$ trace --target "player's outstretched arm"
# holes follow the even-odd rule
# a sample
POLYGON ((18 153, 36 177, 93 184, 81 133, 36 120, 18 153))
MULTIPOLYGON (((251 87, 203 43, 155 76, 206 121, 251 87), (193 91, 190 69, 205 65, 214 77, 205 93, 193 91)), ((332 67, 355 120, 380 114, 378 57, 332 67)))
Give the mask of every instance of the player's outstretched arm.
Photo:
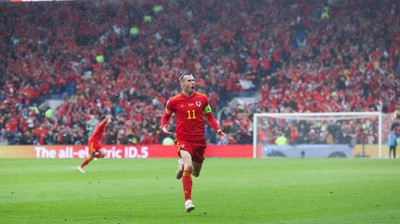
POLYGON ((170 114, 165 111, 164 110, 164 114, 162 118, 161 119, 161 129, 164 134, 169 135, 172 137, 174 137, 174 133, 168 130, 168 122, 171 115, 172 114, 170 114))
POLYGON ((220 139, 220 141, 223 141, 225 139, 226 135, 219 127, 219 126, 215 118, 211 112, 206 114, 206 119, 207 121, 214 130, 216 130, 217 133, 220 139))

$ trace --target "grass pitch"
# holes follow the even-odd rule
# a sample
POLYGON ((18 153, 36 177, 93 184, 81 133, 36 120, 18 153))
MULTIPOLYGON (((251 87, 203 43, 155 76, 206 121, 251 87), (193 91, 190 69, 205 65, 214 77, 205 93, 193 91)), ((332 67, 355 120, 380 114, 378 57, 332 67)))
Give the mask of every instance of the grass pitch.
POLYGON ((87 174, 82 174, 73 169, 83 160, 48 160, 0 159, 0 223, 168 223, 308 223, 372 223, 400 223, 400 161, 384 159, 380 160, 372 159, 224 159, 206 158, 200 178, 193 178, 194 187, 192 197, 197 209, 188 215, 184 211, 184 202, 181 181, 175 180, 175 171, 177 167, 177 159, 143 159, 127 160, 108 159, 95 161, 85 168, 87 174))

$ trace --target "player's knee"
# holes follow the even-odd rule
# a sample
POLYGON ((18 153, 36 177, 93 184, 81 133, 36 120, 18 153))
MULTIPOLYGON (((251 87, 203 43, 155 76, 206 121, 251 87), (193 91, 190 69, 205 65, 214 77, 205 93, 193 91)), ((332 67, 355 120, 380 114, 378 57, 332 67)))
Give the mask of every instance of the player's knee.
POLYGON ((99 150, 100 157, 103 158, 106 156, 106 149, 102 148, 99 150))
POLYGON ((184 164, 184 170, 188 170, 187 171, 193 172, 193 165, 190 163, 186 164, 184 164))

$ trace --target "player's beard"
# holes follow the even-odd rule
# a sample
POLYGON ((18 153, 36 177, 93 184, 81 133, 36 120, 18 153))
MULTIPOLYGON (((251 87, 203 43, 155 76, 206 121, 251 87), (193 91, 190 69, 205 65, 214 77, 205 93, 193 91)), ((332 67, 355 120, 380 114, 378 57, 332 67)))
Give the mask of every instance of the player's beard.
POLYGON ((195 87, 193 86, 191 86, 187 88, 187 92, 190 96, 191 95, 194 93, 195 89, 195 87))
POLYGON ((182 91, 186 96, 190 96, 193 95, 194 91, 195 92, 194 88, 195 90, 194 86, 186 85, 184 86, 182 86, 182 91))

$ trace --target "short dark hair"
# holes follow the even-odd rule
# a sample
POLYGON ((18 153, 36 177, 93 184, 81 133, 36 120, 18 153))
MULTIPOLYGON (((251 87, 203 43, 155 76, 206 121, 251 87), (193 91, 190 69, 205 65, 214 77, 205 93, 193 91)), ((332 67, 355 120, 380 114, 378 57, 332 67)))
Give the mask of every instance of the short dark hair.
POLYGON ((106 115, 101 115, 100 120, 101 121, 105 119, 106 117, 106 115))
POLYGON ((183 77, 186 75, 192 75, 193 77, 193 74, 189 72, 183 72, 179 74, 179 82, 182 82, 183 81, 183 77))

